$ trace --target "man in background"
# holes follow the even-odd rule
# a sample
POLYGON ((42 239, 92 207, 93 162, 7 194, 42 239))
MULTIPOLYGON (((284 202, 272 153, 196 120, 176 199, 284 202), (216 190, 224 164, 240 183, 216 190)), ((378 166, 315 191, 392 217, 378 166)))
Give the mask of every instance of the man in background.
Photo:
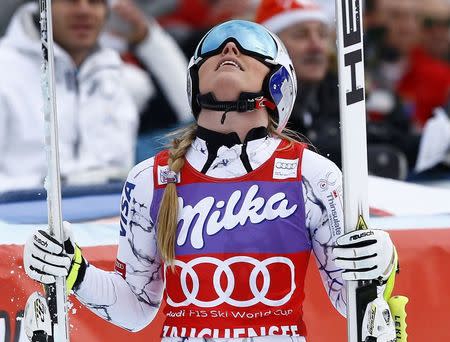
MULTIPOLYGON (((56 99, 59 128, 59 143, 62 179, 69 182, 88 174, 88 181, 95 182, 97 177, 104 180, 125 175, 134 162, 134 151, 138 119, 137 108, 129 93, 122 84, 123 65, 118 54, 112 50, 101 48, 98 44, 98 38, 108 14, 106 0, 52 0, 55 63, 56 99)), ((0 41, 0 72, 2 79, 0 86, 0 178, 0 191, 37 187, 42 187, 46 171, 44 136, 43 102, 41 92, 41 47, 39 31, 39 13, 37 3, 29 3, 18 8, 8 27, 6 34, 0 41)))
POLYGON ((367 76, 372 88, 389 90, 399 96, 403 107, 403 111, 417 132, 421 131, 427 120, 433 115, 433 111, 436 107, 444 105, 447 101, 450 88, 450 70, 448 64, 433 56, 426 47, 430 43, 437 47, 442 46, 447 43, 433 39, 424 45, 421 41, 422 34, 427 36, 426 40, 431 40, 432 36, 427 35, 427 25, 431 24, 429 15, 424 14, 428 11, 428 2, 422 3, 416 0, 399 0, 395 1, 379 0, 379 10, 383 15, 383 21, 385 28, 385 32, 380 43, 377 61, 367 69, 367 76))
MULTIPOLYGON (((108 9, 104 0, 80 0, 74 1, 56 0, 52 2, 55 66, 55 85, 59 132, 59 143, 62 179, 67 180, 90 172, 95 183, 94 176, 103 172, 104 177, 121 177, 133 165, 135 139, 138 120, 137 109, 126 89, 121 85, 122 63, 116 52, 98 47, 97 40, 106 20, 108 9)), ((36 3, 29 3, 18 8, 8 27, 6 34, 0 42, 0 72, 2 76, 0 89, 0 190, 42 187, 47 171, 44 141, 43 102, 41 92, 41 46, 39 32, 39 11, 36 3)))
MULTIPOLYGON (((256 21, 264 25, 278 35, 284 43, 293 61, 299 85, 299 91, 293 112, 287 127, 292 129, 308 138, 321 154, 341 166, 340 122, 338 81, 332 43, 334 29, 331 25, 332 21, 327 13, 317 2, 310 0, 302 0, 282 2, 274 0, 262 0, 256 16, 256 21)), ((403 145, 398 148, 397 143, 403 143, 408 129, 408 119, 398 112, 394 99, 394 104, 383 117, 383 123, 373 121, 368 117, 368 131, 369 171, 373 174, 395 178, 405 178, 407 174, 407 164, 405 154, 402 149, 403 145), (387 165, 380 164, 380 160, 388 160, 387 165)), ((415 146, 417 149, 418 140, 414 137, 415 146)))
POLYGON ((427 52, 434 58, 450 63, 450 1, 446 0, 429 0, 422 3, 422 41, 422 45, 427 52))
POLYGON ((320 5, 312 1, 293 1, 284 3, 273 0, 262 0, 256 15, 256 22, 261 23, 278 35, 285 45, 293 62, 299 84, 299 91, 291 117, 287 127, 307 137, 320 153, 333 161, 340 166, 341 160, 339 124, 339 102, 337 85, 338 81, 336 75, 330 66, 331 44, 330 18, 320 5))

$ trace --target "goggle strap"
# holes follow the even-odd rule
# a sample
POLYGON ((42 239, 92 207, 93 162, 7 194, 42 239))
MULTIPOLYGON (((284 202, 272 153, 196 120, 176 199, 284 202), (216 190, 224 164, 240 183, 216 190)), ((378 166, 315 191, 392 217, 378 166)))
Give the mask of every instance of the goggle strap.
POLYGON ((275 110, 276 108, 276 104, 266 98, 262 97, 262 98, 256 100, 256 105, 255 109, 258 109, 266 107, 270 109, 271 110, 275 110))
POLYGON ((223 111, 228 112, 232 111, 241 112, 246 112, 267 107, 272 110, 276 108, 275 104, 263 96, 263 92, 256 93, 242 92, 238 100, 236 101, 218 101, 215 97, 213 93, 209 92, 209 93, 197 96, 197 100, 201 108, 208 109, 216 111, 223 111))

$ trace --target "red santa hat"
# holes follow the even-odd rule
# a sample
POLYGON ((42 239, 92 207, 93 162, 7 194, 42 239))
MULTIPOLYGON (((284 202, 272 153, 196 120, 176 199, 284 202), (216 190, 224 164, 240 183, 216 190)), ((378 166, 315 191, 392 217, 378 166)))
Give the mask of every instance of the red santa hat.
POLYGON ((329 19, 324 11, 319 4, 312 0, 262 0, 257 10, 255 21, 258 23, 263 25, 273 32, 277 33, 290 26, 297 23, 310 20, 316 20, 329 24, 329 19))

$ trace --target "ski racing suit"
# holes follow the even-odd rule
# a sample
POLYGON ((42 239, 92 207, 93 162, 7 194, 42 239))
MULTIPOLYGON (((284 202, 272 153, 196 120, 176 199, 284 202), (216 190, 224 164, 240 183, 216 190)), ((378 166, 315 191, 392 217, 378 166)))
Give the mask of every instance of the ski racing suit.
POLYGON ((142 330, 155 316, 164 297, 166 304, 164 311, 166 318, 161 335, 163 342, 182 341, 305 341, 306 331, 302 317, 302 305, 304 298, 304 280, 310 252, 314 253, 324 286, 333 305, 341 314, 345 315, 346 297, 340 270, 334 264, 331 258, 331 247, 339 236, 344 235, 341 172, 332 162, 299 144, 266 135, 246 142, 219 146, 213 154, 205 140, 198 135, 186 153, 186 161, 177 178, 177 189, 180 212, 176 238, 176 259, 174 267, 164 265, 158 251, 156 218, 167 178, 167 151, 140 163, 132 169, 124 186, 122 195, 119 245, 115 272, 107 272, 88 264, 84 279, 76 292, 77 297, 96 314, 119 326, 132 331, 142 330))

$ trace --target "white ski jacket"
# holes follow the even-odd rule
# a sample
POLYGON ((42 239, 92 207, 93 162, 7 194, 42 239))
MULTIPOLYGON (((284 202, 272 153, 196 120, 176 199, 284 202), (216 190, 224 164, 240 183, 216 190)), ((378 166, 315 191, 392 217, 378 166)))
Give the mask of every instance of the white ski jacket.
MULTIPOLYGON (((94 170, 116 170, 115 173, 127 172, 134 162, 134 152, 138 120, 137 108, 129 93, 121 83, 124 70, 123 65, 118 54, 111 49, 97 48, 78 69, 73 61, 65 51, 55 44, 54 52, 55 58, 56 100, 59 125, 59 136, 61 171, 63 177, 94 170)), ((44 144, 44 135, 43 102, 41 92, 41 46, 38 29, 33 21, 33 14, 37 9, 37 5, 33 3, 22 6, 13 17, 5 35, 0 41, 0 191, 42 186, 46 171, 46 160, 44 144)))

